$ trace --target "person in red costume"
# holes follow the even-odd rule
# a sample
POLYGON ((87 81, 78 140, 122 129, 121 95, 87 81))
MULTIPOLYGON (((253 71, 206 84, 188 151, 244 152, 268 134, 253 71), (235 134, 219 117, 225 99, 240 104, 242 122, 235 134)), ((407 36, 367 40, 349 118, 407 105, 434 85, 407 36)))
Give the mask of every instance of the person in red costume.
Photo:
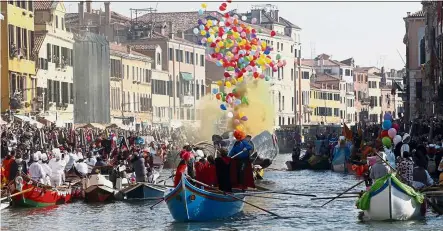
MULTIPOLYGON (((189 171, 188 166, 190 162, 192 157, 192 153, 186 149, 184 149, 180 154, 181 160, 176 170, 176 172, 174 178, 174 187, 178 185, 180 183, 183 173, 185 173, 187 169, 189 174, 189 171)), ((193 168, 192 164, 191 167, 192 168, 193 168)))

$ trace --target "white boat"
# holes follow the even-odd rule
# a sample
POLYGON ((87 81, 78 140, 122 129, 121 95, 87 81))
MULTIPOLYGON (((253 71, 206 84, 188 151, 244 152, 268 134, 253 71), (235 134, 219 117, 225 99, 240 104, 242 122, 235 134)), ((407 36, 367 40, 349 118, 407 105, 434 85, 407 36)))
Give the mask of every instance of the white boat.
POLYGON ((97 174, 90 175, 82 180, 84 192, 84 197, 86 201, 91 202, 102 202, 112 200, 114 199, 114 195, 118 192, 113 187, 113 183, 108 179, 108 175, 103 175, 99 173, 97 174))
POLYGON ((385 221, 386 220, 411 220, 423 218, 425 214, 423 213, 427 210, 422 208, 423 204, 418 202, 415 198, 407 194, 405 190, 403 190, 400 184, 403 184, 397 180, 393 180, 392 176, 389 176, 382 186, 376 190, 370 190, 369 194, 370 200, 370 204, 369 209, 364 211, 363 219, 366 220, 385 221))

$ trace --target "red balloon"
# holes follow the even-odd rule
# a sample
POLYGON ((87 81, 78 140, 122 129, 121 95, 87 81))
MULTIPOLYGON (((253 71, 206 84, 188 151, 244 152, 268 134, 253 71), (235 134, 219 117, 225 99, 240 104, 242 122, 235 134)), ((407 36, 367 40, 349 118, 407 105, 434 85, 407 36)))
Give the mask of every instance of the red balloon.
MULTIPOLYGON (((224 16, 225 18, 229 18, 230 17, 229 13, 225 13, 224 16)), ((225 24, 226 26, 226 23, 225 24)))
POLYGON ((258 72, 254 72, 253 76, 255 77, 253 78, 258 78, 259 77, 259 73, 258 72))
POLYGON ((228 78, 228 77, 232 76, 227 72, 224 72, 224 77, 228 78))
POLYGON ((381 133, 381 137, 384 138, 385 137, 389 137, 388 130, 383 130, 381 133))
POLYGON ((221 11, 225 11, 226 9, 226 7, 222 6, 220 6, 219 9, 221 11))
POLYGON ((223 7, 227 7, 227 3, 223 3, 221 4, 223 7))
POLYGON ((400 125, 396 123, 393 123, 392 126, 392 128, 396 129, 397 133, 399 131, 400 127, 400 125))
POLYGON ((271 31, 270 36, 271 34, 271 38, 272 37, 276 35, 276 32, 275 31, 271 31))

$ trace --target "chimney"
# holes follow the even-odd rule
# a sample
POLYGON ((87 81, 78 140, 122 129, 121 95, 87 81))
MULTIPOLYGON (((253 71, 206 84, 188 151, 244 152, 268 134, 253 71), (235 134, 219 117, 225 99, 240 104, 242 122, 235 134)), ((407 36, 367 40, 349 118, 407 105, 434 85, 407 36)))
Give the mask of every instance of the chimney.
POLYGON ((109 0, 108 2, 104 2, 105 8, 105 25, 110 25, 111 19, 110 3, 109 0))
POLYGON ((132 49, 130 45, 129 45, 127 45, 127 51, 130 55, 132 51, 132 49))
POLYGON ((180 37, 178 38, 184 39, 184 32, 182 30, 178 30, 177 33, 177 37, 180 37))
POLYGON ((82 1, 81 0, 78 6, 78 11, 79 23, 80 25, 84 25, 84 2, 82 1))
POLYGON ((91 6, 92 0, 87 0, 86 3, 86 11, 91 14, 92 12, 92 7, 91 6))
POLYGON ((407 12, 407 16, 409 17, 411 13, 412 12, 407 12))
POLYGON ((172 21, 170 21, 169 24, 169 37, 170 39, 174 39, 174 25, 172 21))
POLYGON ((279 10, 274 10, 274 17, 277 22, 279 22, 279 10))

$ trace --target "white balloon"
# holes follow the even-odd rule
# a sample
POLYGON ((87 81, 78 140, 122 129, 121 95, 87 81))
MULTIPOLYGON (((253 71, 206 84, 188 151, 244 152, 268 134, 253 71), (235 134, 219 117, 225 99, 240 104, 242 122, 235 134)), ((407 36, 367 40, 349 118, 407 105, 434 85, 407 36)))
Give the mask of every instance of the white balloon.
POLYGON ((232 112, 228 112, 227 116, 230 118, 234 117, 233 116, 233 113, 232 112))
POLYGON ((247 19, 247 17, 246 16, 243 16, 242 15, 241 20, 246 21, 247 19))

